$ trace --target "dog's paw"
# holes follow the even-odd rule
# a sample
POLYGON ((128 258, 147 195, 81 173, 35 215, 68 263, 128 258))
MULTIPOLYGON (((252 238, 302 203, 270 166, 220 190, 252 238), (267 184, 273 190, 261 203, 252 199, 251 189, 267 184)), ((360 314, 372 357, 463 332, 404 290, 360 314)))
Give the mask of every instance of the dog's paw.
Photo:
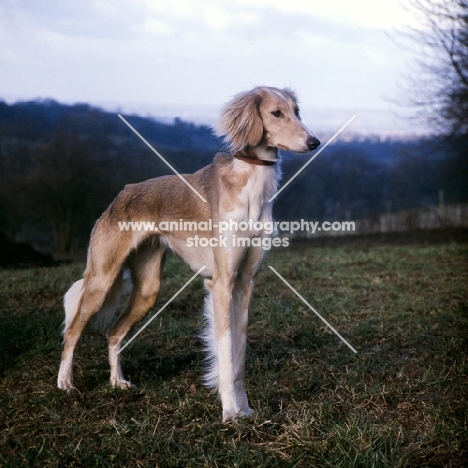
POLYGON ((127 389, 137 389, 136 385, 135 385, 129 381, 128 381, 124 379, 112 379, 111 382, 112 387, 116 388, 127 389))
POLYGON ((222 419, 223 423, 236 420, 236 419, 239 415, 239 410, 235 410, 223 410, 223 412, 222 419))
POLYGON ((254 411, 252 408, 248 407, 245 409, 241 409, 239 412, 239 416, 245 418, 247 418, 253 415, 254 411))
POLYGON ((71 379, 65 378, 60 378, 59 376, 57 383, 57 387, 62 390, 66 391, 69 393, 73 393, 77 391, 77 390, 73 385, 71 379))
POLYGON ((225 422, 234 421, 239 418, 246 418, 251 416, 255 412, 249 407, 245 408, 247 409, 239 409, 223 410, 223 414, 222 421, 225 422))

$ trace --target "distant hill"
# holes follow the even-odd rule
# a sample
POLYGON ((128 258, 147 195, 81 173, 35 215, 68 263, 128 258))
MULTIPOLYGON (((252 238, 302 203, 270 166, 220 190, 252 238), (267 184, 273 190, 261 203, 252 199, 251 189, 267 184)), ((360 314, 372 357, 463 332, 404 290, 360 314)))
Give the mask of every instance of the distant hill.
MULTIPOLYGON (((9 134, 14 135, 19 133, 31 140, 43 140, 49 138, 58 129, 65 129, 73 131, 83 137, 99 138, 104 136, 119 139, 123 137, 128 130, 115 113, 110 113, 86 104, 65 105, 53 100, 40 100, 38 101, 20 102, 10 105, 0 101, 0 130, 3 137, 9 134)), ((172 125, 162 123, 150 118, 144 118, 132 115, 125 115, 126 119, 148 139, 165 148, 181 149, 215 150, 220 147, 220 140, 214 136, 210 128, 202 125, 198 126, 177 118, 172 125)))
MULTIPOLYGON (((66 252, 86 245, 93 223, 124 185, 170 173, 170 169, 114 114, 86 104, 65 105, 52 100, 11 103, 0 102, 0 221, 4 231, 13 239, 31 242, 43 250, 66 252)), ((446 203, 468 202, 468 182, 467 158, 459 156, 468 153, 467 142, 445 142, 423 138, 411 140, 384 139, 360 136, 351 141, 338 140, 326 148, 276 199, 274 213, 277 219, 341 220, 363 218, 394 210, 437 204, 442 193, 446 203)), ((207 126, 198 125, 176 118, 172 124, 132 115, 123 115, 180 173, 192 172, 211 162, 215 153, 222 149, 222 143, 207 126)), ((295 155, 283 153, 283 181, 287 181, 307 162, 311 155, 295 155)))

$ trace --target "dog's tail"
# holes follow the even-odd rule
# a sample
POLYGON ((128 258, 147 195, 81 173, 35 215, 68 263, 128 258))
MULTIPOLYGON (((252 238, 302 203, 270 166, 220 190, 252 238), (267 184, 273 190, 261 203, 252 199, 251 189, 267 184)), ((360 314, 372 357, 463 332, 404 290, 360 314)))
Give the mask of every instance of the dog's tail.
MULTIPOLYGON (((107 295, 103 305, 100 310, 96 315, 96 320, 94 324, 97 328, 104 330, 108 328, 114 316, 125 287, 124 281, 129 280, 129 275, 125 275, 121 272, 116 278, 112 287, 107 295)), ((78 312, 81 305, 83 295, 85 291, 84 279, 80 279, 72 285, 65 295, 63 301, 65 312, 65 317, 64 326, 62 334, 66 333, 78 312)))
POLYGON ((84 287, 84 280, 80 279, 73 284, 67 292, 64 297, 63 303, 65 311, 65 317, 64 326, 62 334, 64 335, 69 328, 74 318, 78 312, 80 305, 84 287))
POLYGON ((203 382, 205 386, 216 390, 218 388, 219 376, 218 358, 216 346, 214 320, 214 311, 212 293, 208 287, 208 293, 205 298, 204 305, 205 328, 201 334, 201 338, 205 344, 204 349, 207 354, 205 361, 206 365, 206 369, 203 378, 203 382))

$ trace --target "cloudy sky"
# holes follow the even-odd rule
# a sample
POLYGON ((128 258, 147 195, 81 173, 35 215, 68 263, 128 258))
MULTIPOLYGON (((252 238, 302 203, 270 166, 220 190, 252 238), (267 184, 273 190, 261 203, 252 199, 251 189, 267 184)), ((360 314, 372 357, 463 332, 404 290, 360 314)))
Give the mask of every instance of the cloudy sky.
POLYGON ((85 102, 111 109, 163 117, 179 116, 199 122, 212 123, 217 109, 233 94, 257 85, 288 86, 298 91, 305 122, 319 135, 321 129, 329 131, 347 121, 351 115, 358 114, 353 126, 356 131, 389 133, 408 129, 408 122, 403 121, 400 110, 392 103, 403 99, 401 85, 415 57, 396 44, 394 32, 415 21, 399 0, 308 0, 62 0, 1 0, 0 13, 0 98, 8 101, 50 98, 66 103, 85 102))

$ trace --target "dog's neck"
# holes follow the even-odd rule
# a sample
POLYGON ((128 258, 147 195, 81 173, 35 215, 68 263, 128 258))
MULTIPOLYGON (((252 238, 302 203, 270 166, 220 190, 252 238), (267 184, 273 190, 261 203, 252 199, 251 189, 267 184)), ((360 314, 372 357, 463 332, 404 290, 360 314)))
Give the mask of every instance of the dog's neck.
POLYGON ((253 165, 271 166, 275 164, 278 160, 277 152, 277 148, 268 147, 261 145, 253 147, 248 147, 243 150, 238 152, 234 154, 234 157, 238 159, 253 165))

